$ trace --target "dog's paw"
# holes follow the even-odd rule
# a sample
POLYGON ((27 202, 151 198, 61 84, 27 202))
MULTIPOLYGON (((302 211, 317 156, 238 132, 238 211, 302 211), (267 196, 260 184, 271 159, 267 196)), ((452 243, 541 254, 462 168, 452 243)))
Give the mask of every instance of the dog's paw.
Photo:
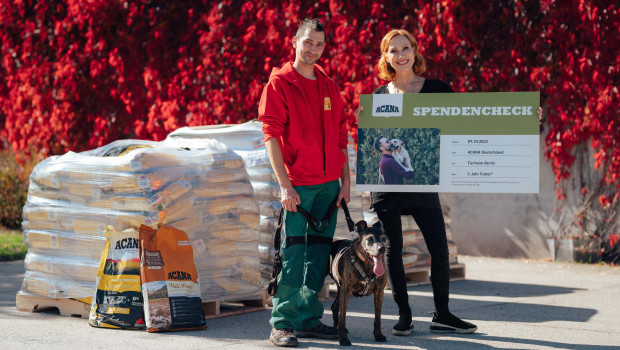
POLYGON ((387 342, 387 338, 382 334, 376 334, 378 335, 374 335, 375 341, 378 342, 387 342))
POLYGON ((343 337, 345 338, 339 338, 339 345, 344 346, 351 346, 352 344, 347 337, 343 337))

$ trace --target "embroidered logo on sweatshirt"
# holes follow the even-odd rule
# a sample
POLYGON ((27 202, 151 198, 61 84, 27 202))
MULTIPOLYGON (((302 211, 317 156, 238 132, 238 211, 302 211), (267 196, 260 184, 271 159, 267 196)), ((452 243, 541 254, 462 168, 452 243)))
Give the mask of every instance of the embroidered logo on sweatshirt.
POLYGON ((324 100, 324 111, 332 110, 331 109, 331 102, 330 97, 325 97, 324 100))

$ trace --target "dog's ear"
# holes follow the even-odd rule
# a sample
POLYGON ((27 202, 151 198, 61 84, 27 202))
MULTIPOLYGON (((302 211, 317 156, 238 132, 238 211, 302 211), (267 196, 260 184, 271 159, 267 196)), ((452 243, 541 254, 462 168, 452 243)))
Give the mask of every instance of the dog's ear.
POLYGON ((371 226, 378 229, 382 229, 382 226, 380 221, 377 221, 371 226))
POLYGON ((361 234, 367 228, 367 224, 366 221, 362 220, 355 224, 355 232, 359 234, 361 234))

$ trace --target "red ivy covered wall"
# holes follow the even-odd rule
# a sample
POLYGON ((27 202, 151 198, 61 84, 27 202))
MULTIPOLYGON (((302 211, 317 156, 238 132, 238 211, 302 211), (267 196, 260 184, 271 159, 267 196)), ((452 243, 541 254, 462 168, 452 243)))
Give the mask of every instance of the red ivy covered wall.
POLYGON ((241 122, 254 118, 261 91, 272 68, 295 57, 290 40, 300 19, 317 16, 327 24, 328 46, 320 62, 339 84, 350 113, 356 107, 360 93, 370 93, 380 82, 376 76, 379 40, 390 29, 403 27, 413 32, 429 65, 427 76, 445 79, 457 91, 515 91, 540 90, 550 129, 546 142, 546 155, 553 165, 557 182, 568 177, 576 146, 588 141, 595 150, 596 164, 607 183, 620 187, 620 162, 618 93, 620 60, 615 50, 620 32, 620 15, 614 2, 589 0, 556 2, 549 0, 532 1, 482 0, 478 2, 456 1, 275 1, 265 0, 241 1, 118 1, 96 0, 32 1, 0 0, 0 122, 4 127, 0 134, 0 146, 21 150, 33 147, 49 155, 91 149, 121 138, 163 139, 170 132, 182 126, 241 122))

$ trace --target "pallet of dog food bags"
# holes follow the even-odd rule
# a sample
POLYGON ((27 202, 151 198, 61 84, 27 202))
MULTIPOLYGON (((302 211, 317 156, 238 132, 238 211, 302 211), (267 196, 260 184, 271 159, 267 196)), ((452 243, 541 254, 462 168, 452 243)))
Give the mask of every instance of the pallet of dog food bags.
POLYGON ((27 202, 24 208, 24 235, 29 251, 26 258, 26 272, 20 294, 32 293, 56 299, 69 298, 79 299, 92 297, 96 291, 95 280, 100 256, 105 244, 104 227, 110 225, 121 231, 129 228, 138 229, 142 223, 153 226, 170 225, 187 233, 192 246, 199 277, 202 300, 239 296, 259 292, 258 228, 259 224, 258 203, 253 196, 253 191, 242 159, 223 144, 213 140, 170 140, 163 142, 136 140, 120 140, 91 151, 54 156, 46 159, 36 166, 31 175, 27 202))

